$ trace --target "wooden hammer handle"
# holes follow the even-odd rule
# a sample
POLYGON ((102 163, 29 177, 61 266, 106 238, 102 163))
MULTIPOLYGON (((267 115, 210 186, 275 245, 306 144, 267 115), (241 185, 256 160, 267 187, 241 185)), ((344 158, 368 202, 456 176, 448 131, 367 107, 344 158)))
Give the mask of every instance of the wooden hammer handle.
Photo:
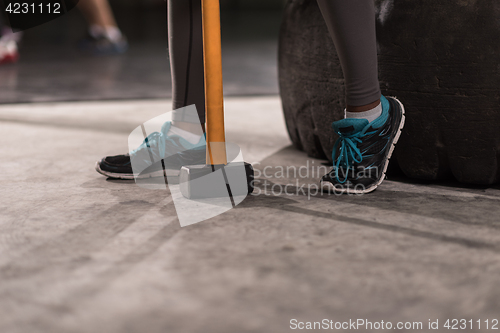
POLYGON ((227 159, 225 145, 224 112, 222 66, 221 45, 220 8, 219 0, 202 0, 203 36, 205 79, 206 122, 207 160, 207 165, 227 165, 227 159))

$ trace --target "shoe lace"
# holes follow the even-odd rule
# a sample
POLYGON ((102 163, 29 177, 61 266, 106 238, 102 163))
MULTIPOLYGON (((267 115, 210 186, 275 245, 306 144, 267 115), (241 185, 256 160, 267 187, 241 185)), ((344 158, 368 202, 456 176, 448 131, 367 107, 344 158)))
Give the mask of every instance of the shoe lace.
POLYGON ((145 148, 150 150, 152 147, 158 147, 158 151, 161 160, 165 158, 165 153, 167 141, 173 145, 181 149, 185 149, 179 143, 168 136, 167 135, 171 127, 171 123, 167 123, 162 127, 161 132, 154 132, 147 136, 139 147, 131 152, 130 153, 132 156, 136 154, 141 150, 145 148))
POLYGON ((349 173, 349 169, 354 168, 353 163, 360 163, 363 159, 363 154, 357 146, 357 144, 362 142, 362 138, 365 134, 363 130, 358 132, 349 134, 338 133, 340 138, 335 142, 334 147, 332 153, 332 159, 335 163, 334 168, 336 180, 343 185, 347 180, 349 173), (346 169, 344 173, 344 177, 342 180, 339 176, 339 170, 341 166, 346 169), (338 150, 338 156, 336 155, 338 150))

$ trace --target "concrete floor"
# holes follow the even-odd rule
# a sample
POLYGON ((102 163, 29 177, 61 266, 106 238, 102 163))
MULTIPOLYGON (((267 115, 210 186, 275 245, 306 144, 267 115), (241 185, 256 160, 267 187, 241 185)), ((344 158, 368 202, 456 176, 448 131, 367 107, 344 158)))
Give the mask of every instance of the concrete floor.
MULTIPOLYGON (((127 135, 140 123, 170 110, 169 100, 144 101, 0 105, 0 300, 0 333, 116 332, 181 333, 289 332, 291 319, 304 321, 364 319, 391 322, 421 321, 426 329, 428 320, 465 319, 499 319, 500 307, 498 281, 500 270, 500 188, 461 188, 453 184, 421 184, 404 181, 387 181, 373 194, 362 196, 323 196, 305 191, 295 195, 277 194, 288 184, 313 185, 318 177, 310 172, 322 164, 291 148, 284 126, 278 97, 228 98, 227 103, 228 138, 242 147, 246 160, 274 175, 268 179, 267 196, 263 184, 259 196, 251 196, 235 209, 208 221, 181 229, 168 190, 148 190, 137 187, 133 182, 108 180, 93 171, 94 162, 102 156, 127 151, 127 135), (276 174, 280 166, 309 166, 310 173, 303 178, 276 174)), ((289 194, 296 188, 289 185, 289 194)))

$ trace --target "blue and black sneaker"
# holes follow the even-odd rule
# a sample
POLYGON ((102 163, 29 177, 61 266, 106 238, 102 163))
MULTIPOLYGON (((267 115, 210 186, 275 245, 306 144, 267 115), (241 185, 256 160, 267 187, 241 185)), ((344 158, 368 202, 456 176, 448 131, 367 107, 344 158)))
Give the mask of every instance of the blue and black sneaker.
POLYGON ((113 156, 108 156, 97 162, 95 168, 98 173, 111 178, 128 180, 132 180, 138 178, 148 178, 170 176, 177 176, 182 166, 191 165, 204 164, 206 160, 206 148, 205 137, 202 135, 199 142, 194 145, 178 135, 167 135, 172 125, 171 121, 163 124, 160 132, 155 132, 149 135, 139 147, 128 154, 113 156))
POLYGON ((332 170, 321 179, 321 186, 323 190, 333 191, 337 193, 362 194, 374 191, 384 180, 390 158, 404 126, 405 120, 404 108, 400 101, 395 98, 381 96, 382 110, 382 115, 370 123, 365 119, 357 119, 349 118, 334 122, 332 126, 339 137, 334 146, 332 154, 334 165, 332 170))
POLYGON ((88 33, 85 37, 78 42, 78 47, 83 51, 95 55, 116 55, 125 53, 129 47, 126 37, 122 35, 118 38, 116 40, 112 40, 104 35, 96 36, 88 33))

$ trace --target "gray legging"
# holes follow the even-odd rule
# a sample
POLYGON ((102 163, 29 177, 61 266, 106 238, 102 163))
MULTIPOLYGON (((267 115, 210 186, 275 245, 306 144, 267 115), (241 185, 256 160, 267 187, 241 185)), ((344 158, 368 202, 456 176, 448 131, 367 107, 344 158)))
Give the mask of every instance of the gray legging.
MULTIPOLYGON (((374 0, 317 0, 322 13, 334 42, 342 67, 346 84, 346 101, 349 106, 360 106, 369 104, 379 99, 381 95, 378 77, 377 54, 375 26, 374 0)), ((168 25, 169 47, 173 88, 173 110, 186 106, 195 104, 201 121, 205 122, 203 47, 202 43, 201 6, 201 0, 168 0, 168 25)), ((198 120, 181 118, 174 113, 174 120, 193 122, 198 120)))

